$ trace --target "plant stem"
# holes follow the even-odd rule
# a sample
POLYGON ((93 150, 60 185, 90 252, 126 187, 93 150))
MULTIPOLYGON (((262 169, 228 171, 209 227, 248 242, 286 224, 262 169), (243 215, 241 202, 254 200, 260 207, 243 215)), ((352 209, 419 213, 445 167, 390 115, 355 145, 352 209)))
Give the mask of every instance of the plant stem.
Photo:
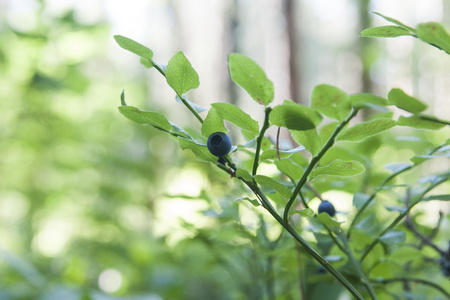
POLYGON ((370 283, 364 272, 360 263, 355 257, 352 252, 349 246, 348 241, 343 231, 339 230, 339 235, 341 239, 344 244, 344 251, 347 255, 356 268, 358 273, 361 278, 361 282, 363 283, 372 299, 377 300, 377 296, 373 287, 370 283))
POLYGON ((310 246, 309 243, 304 240, 290 223, 285 221, 276 211, 267 198, 257 185, 252 182, 246 180, 242 178, 238 178, 242 181, 251 189, 261 202, 263 206, 294 238, 299 244, 303 246, 306 251, 318 262, 334 276, 356 299, 361 300, 365 300, 362 296, 350 282, 337 270, 325 259, 310 246))
POLYGON ((380 238, 395 227, 409 212, 415 205, 421 202, 421 200, 425 195, 427 193, 434 188, 447 180, 447 177, 442 177, 441 179, 433 183, 423 191, 416 201, 412 204, 408 206, 406 210, 397 217, 386 229, 381 232, 373 242, 369 246, 363 254, 360 259, 361 264, 363 261, 374 247, 379 243, 381 239, 380 238))
MULTIPOLYGON (((392 174, 385 179, 375 190, 370 196, 369 198, 359 210, 353 219, 351 223, 347 232, 347 239, 349 239, 358 219, 362 214, 371 202, 375 197, 379 190, 380 190, 391 180, 397 176, 408 170, 409 170, 418 165, 419 163, 415 164, 413 164, 398 171, 392 174)), ((446 145, 445 144, 437 147, 430 151, 428 154, 431 155, 438 151, 438 150, 446 145)))
POLYGON ((297 184, 295 189, 285 208, 284 215, 284 222, 288 223, 289 212, 298 194, 303 186, 307 182, 307 178, 316 165, 327 151, 334 143, 337 136, 340 132, 348 123, 353 117, 355 117, 358 111, 357 109, 353 109, 350 115, 337 126, 335 130, 321 150, 317 155, 313 157, 310 163, 297 184))
POLYGON ((256 150, 252 173, 253 176, 256 175, 259 162, 260 153, 262 141, 264 137, 265 131, 270 127, 269 120, 269 115, 272 109, 271 107, 266 107, 265 112, 265 117, 264 122, 259 135, 257 139, 256 150))
POLYGON ((412 168, 415 165, 410 165, 410 166, 392 174, 383 181, 375 190, 361 208, 360 208, 355 216, 352 221, 347 232, 347 239, 349 239, 353 230, 356 225, 356 222, 365 210, 375 197, 377 195, 378 191, 382 189, 387 183, 395 177, 404 172, 412 168))
POLYGON ((412 282, 419 283, 430 286, 439 291, 449 299, 450 299, 450 293, 449 293, 440 286, 433 282, 427 280, 415 278, 410 278, 402 277, 400 278, 374 280, 374 282, 379 283, 386 284, 398 282, 412 282))

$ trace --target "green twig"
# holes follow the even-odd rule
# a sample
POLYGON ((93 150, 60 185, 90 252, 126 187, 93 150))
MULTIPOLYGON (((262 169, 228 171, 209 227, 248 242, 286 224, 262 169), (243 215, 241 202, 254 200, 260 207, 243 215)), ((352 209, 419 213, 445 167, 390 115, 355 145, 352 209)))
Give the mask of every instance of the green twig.
POLYGON ((386 284, 398 282, 411 282, 418 283, 429 286, 437 290, 447 297, 449 300, 450 298, 450 293, 449 293, 440 286, 433 282, 427 280, 415 278, 400 277, 402 278, 385 279, 373 280, 373 282, 377 283, 386 284))
POLYGON ((414 167, 414 165, 410 165, 410 166, 392 174, 388 177, 377 187, 364 204, 358 211, 351 223, 347 232, 347 239, 349 239, 353 230, 356 225, 356 223, 359 218, 378 193, 387 183, 397 176, 406 171, 409 170, 414 167))
POLYGON ((252 182, 246 180, 242 178, 238 178, 242 181, 251 189, 258 198, 264 207, 294 238, 311 256, 333 275, 356 299, 361 300, 365 300, 361 295, 351 283, 337 270, 325 259, 309 245, 309 243, 305 241, 290 223, 285 221, 276 211, 267 198, 257 185, 252 182))
POLYGON ((284 215, 283 219, 287 224, 289 216, 289 212, 292 206, 296 199, 296 198, 304 184, 307 182, 307 178, 316 165, 327 151, 328 149, 332 147, 334 143, 337 136, 353 117, 355 117, 358 111, 357 109, 354 109, 348 117, 339 124, 335 130, 321 150, 317 155, 313 157, 310 163, 297 184, 295 189, 285 208, 284 215))
POLYGON ((350 260, 356 268, 361 280, 361 281, 366 288, 371 298, 375 300, 378 299, 374 289, 363 271, 361 263, 356 259, 352 252, 348 243, 348 241, 344 232, 340 230, 339 232, 339 236, 344 244, 344 253, 346 253, 350 260))
POLYGON ((302 202, 305 208, 309 208, 309 205, 308 205, 304 196, 302 192, 300 190, 299 194, 302 202))
POLYGON ((269 120, 269 115, 272 109, 273 108, 267 107, 266 106, 265 113, 265 117, 264 122, 259 135, 257 139, 256 149, 254 161, 253 165, 252 176, 256 175, 259 162, 260 153, 262 141, 264 137, 265 131, 270 127, 269 120))
POLYGON ((421 202, 421 200, 425 195, 427 193, 440 184, 446 181, 448 177, 444 177, 429 186, 425 189, 414 203, 408 206, 406 210, 402 213, 384 230, 380 233, 377 237, 369 246, 365 251, 361 257, 360 259, 361 263, 367 256, 370 252, 380 241, 382 236, 384 235, 395 227, 409 212, 415 205, 421 202))
MULTIPOLYGON (((349 239, 353 230, 356 225, 356 223, 359 218, 368 206, 373 200, 378 192, 378 191, 382 190, 384 186, 394 178, 399 175, 409 170, 418 165, 419 164, 413 164, 400 170, 392 174, 385 179, 375 190, 370 196, 369 198, 359 210, 353 219, 351 223, 347 232, 347 239, 349 239)), ((446 145, 445 144, 437 147, 430 151, 428 154, 431 155, 433 154, 446 145)))

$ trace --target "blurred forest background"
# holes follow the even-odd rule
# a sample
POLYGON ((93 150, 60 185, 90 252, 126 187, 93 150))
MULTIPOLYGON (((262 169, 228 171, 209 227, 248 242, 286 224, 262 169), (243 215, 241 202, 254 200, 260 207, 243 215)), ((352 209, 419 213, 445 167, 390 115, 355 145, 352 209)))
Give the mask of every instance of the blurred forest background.
MULTIPOLYGON (((114 33, 127 36, 150 47, 157 62, 166 63, 175 52, 183 50, 200 76, 201 87, 189 95, 191 100, 207 108, 211 102, 223 101, 237 104, 257 119, 262 120, 253 101, 244 101, 247 96, 229 81, 226 56, 233 51, 242 53, 259 62, 275 85, 275 105, 288 98, 307 105, 313 86, 322 83, 336 85, 349 93, 368 92, 383 96, 393 87, 398 87, 429 104, 428 113, 447 120, 450 115, 450 60, 445 53, 409 37, 376 40, 359 38, 359 32, 370 26, 387 23, 369 11, 376 11, 412 26, 425 21, 436 21, 450 27, 450 0, 234 0, 128 0, 0 0, 0 275, 0 299, 261 299, 263 282, 258 279, 264 248, 251 232, 251 222, 258 223, 258 217, 252 209, 239 211, 232 199, 240 198, 244 189, 211 166, 196 162, 191 153, 181 151, 175 143, 157 130, 133 123, 119 115, 120 93, 125 88, 128 103, 145 109, 161 111, 180 125, 189 127, 195 120, 175 99, 161 74, 141 66, 137 57, 121 49, 113 40, 114 33), (247 225, 236 222, 238 213, 249 221, 247 225)), ((406 149, 386 148, 376 156, 382 164, 391 161, 407 161, 414 153, 406 149)), ((430 203, 422 222, 431 228, 436 221, 439 209, 449 212, 449 208, 430 203)), ((449 231, 448 217, 443 226, 443 234, 449 231)), ((438 138, 428 131, 430 139, 442 139, 448 130, 438 138)), ((296 279, 285 279, 286 287, 296 279)), ((282 257, 287 266, 292 258, 282 257)), ((348 201, 341 207, 351 206, 348 201)))

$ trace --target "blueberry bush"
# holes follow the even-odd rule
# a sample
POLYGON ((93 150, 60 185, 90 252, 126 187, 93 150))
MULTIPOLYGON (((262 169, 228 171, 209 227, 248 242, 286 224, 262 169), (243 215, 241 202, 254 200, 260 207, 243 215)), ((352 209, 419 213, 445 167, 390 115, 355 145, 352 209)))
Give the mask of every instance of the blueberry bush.
MULTIPOLYGON (((232 81, 245 90, 252 100, 260 104, 264 114, 262 125, 236 105, 222 102, 212 103, 209 109, 197 105, 187 97, 189 91, 199 87, 199 76, 183 52, 177 52, 166 65, 156 61, 151 49, 124 36, 116 35, 115 39, 119 46, 139 56, 143 66, 158 71, 173 90, 177 101, 186 107, 198 121, 198 128, 182 128, 170 121, 161 112, 144 110, 128 105, 122 91, 120 113, 132 121, 149 125, 169 135, 181 148, 190 150, 198 161, 212 164, 227 175, 229 180, 241 182, 234 185, 227 201, 253 207, 259 217, 256 233, 252 234, 242 227, 241 234, 263 253, 265 265, 262 272, 254 272, 253 277, 263 277, 263 293, 249 293, 247 299, 297 299, 298 294, 302 299, 335 299, 344 288, 356 299, 426 299, 449 299, 450 250, 440 232, 440 226, 449 219, 442 213, 432 229, 416 221, 424 212, 415 208, 424 207, 431 201, 449 201, 449 169, 429 167, 440 161, 447 165, 450 155, 450 140, 446 135, 450 122, 425 113, 428 105, 399 88, 392 88, 385 97, 368 93, 349 94, 335 86, 320 84, 313 89, 309 106, 300 105, 291 100, 272 106, 274 98, 274 86, 261 67, 250 58, 238 53, 231 53, 228 58, 229 73, 232 81), (387 164, 381 166, 374 164, 374 158, 383 146, 412 150, 415 154, 408 158, 385 155, 387 164), (270 139, 266 131, 271 127, 288 129, 292 141, 299 145, 286 149, 281 147, 279 137, 270 139), (322 194, 330 191, 343 191, 353 195, 352 207, 344 212, 337 199, 323 199, 322 194), (362 115, 369 117, 360 121, 362 115)), ((423 23, 413 28, 391 18, 378 14, 393 25, 369 28, 361 32, 361 37, 386 37, 411 36, 450 54, 450 36, 440 23, 423 23)), ((213 245, 214 241, 209 235, 198 232, 197 238, 213 245)), ((224 219, 227 205, 222 204, 222 214, 216 212, 216 217, 224 219)), ((218 259, 222 264, 229 264, 226 259, 218 259)))

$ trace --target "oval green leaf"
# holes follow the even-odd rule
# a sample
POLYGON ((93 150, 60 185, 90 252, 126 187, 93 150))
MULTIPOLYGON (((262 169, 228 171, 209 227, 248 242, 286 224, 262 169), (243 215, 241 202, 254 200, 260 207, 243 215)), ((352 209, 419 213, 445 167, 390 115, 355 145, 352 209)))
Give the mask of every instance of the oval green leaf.
POLYGON ((224 132, 224 133, 228 132, 228 131, 224 125, 224 121, 223 120, 214 108, 212 107, 208 112, 208 113, 202 124, 201 131, 202 135, 206 137, 209 137, 212 133, 219 132, 224 132))
POLYGON ((198 88, 199 84, 200 84, 198 75, 187 58, 185 57, 184 53, 180 51, 173 56, 170 60, 167 66, 166 71, 166 80, 169 86, 180 96, 186 93, 192 89, 198 88))
POLYGON ((417 35, 421 40, 434 46, 450 54, 450 35, 442 25, 442 24, 435 22, 429 22, 427 23, 422 23, 417 26, 417 35))
POLYGON ((290 130, 291 135, 294 140, 299 144, 305 147, 306 151, 307 151, 314 155, 318 154, 322 148, 322 144, 321 139, 317 133, 316 129, 315 128, 313 129, 300 131, 294 130, 290 130))
POLYGON ((314 128, 319 125, 323 117, 313 109, 290 101, 286 101, 281 105, 275 106, 272 110, 269 116, 269 120, 270 124, 275 126, 287 128, 291 130, 309 130, 314 128))
POLYGON ((269 177, 262 175, 257 175, 253 177, 258 184, 268 186, 274 189, 281 194, 281 196, 287 200, 288 199, 289 199, 292 193, 291 193, 290 189, 281 183, 269 177))
POLYGON ((306 208, 302 210, 293 210, 289 213, 291 213, 291 215, 298 213, 300 216, 309 218, 314 216, 315 215, 314 210, 313 210, 310 208, 306 208))
POLYGON ((394 105, 402 109, 412 113, 419 113, 423 111, 427 108, 427 105, 422 102, 419 100, 406 94, 403 90, 397 88, 393 88, 388 94, 388 101, 389 105, 394 105))
POLYGON ((119 109, 120 113, 129 119, 135 122, 140 123, 149 124, 158 129, 168 132, 172 129, 172 125, 170 123, 163 114, 157 112, 145 111, 139 110, 138 108, 131 106, 120 106, 119 109))
POLYGON ((400 116, 397 122, 398 126, 407 126, 409 127, 421 129, 436 130, 443 128, 446 124, 443 122, 439 120, 430 118, 422 118, 422 117, 418 115, 414 115, 410 117, 406 117, 400 116))
POLYGON ((311 106, 313 108, 324 115, 332 119, 343 121, 350 113, 352 109, 350 102, 349 97, 345 92, 338 88, 330 85, 323 84, 315 87, 312 93, 311 106))
POLYGON ((275 149, 267 149, 261 154, 260 159, 278 159, 278 153, 280 157, 282 159, 283 159, 291 157, 293 154, 301 151, 305 149, 305 148, 306 147, 300 146, 293 149, 287 150, 279 150, 277 153, 277 150, 275 149))
POLYGON ((317 220, 321 223, 328 227, 337 227, 341 225, 345 221, 338 221, 334 219, 329 215, 325 212, 322 212, 317 215, 317 220))
POLYGON ((211 104, 211 105, 222 119, 226 120, 231 123, 242 129, 251 132, 255 137, 259 132, 259 126, 258 122, 252 119, 249 115, 244 112, 238 107, 234 105, 227 103, 220 102, 216 103, 211 104))
POLYGON ((274 84, 267 78, 265 73, 262 68, 251 59, 241 54, 233 53, 228 56, 229 71, 231 79, 245 90, 256 102, 266 105, 273 101, 274 95, 274 84))
POLYGON ((114 38, 120 47, 133 53, 151 62, 153 57, 153 52, 147 47, 129 38, 119 35, 115 35, 114 38))
POLYGON ((371 108, 380 109, 380 108, 388 105, 387 100, 387 99, 372 94, 366 93, 357 93, 359 94, 354 94, 350 95, 350 101, 352 106, 358 109, 363 108, 371 108))
POLYGON ((367 122, 357 124, 351 127, 346 129, 340 133, 337 139, 342 140, 356 142, 362 141, 370 137, 380 133, 389 129, 396 125, 396 121, 389 119, 374 119, 374 120, 367 122))
POLYGON ((413 35, 406 29, 398 26, 388 25, 389 26, 384 26, 374 27, 363 30, 360 34, 363 37, 379 37, 390 38, 409 35, 413 35))
POLYGON ((311 172, 310 176, 313 177, 324 175, 343 177, 349 177, 357 175, 362 173, 365 171, 365 167, 361 163, 357 161, 344 161, 339 159, 335 159, 330 165, 323 167, 318 167, 311 172))
POLYGON ((217 157, 211 154, 206 145, 201 144, 194 142, 194 141, 182 138, 178 138, 178 143, 179 141, 180 146, 183 150, 188 149, 190 149, 194 154, 197 160, 204 162, 215 162, 219 159, 217 157))

